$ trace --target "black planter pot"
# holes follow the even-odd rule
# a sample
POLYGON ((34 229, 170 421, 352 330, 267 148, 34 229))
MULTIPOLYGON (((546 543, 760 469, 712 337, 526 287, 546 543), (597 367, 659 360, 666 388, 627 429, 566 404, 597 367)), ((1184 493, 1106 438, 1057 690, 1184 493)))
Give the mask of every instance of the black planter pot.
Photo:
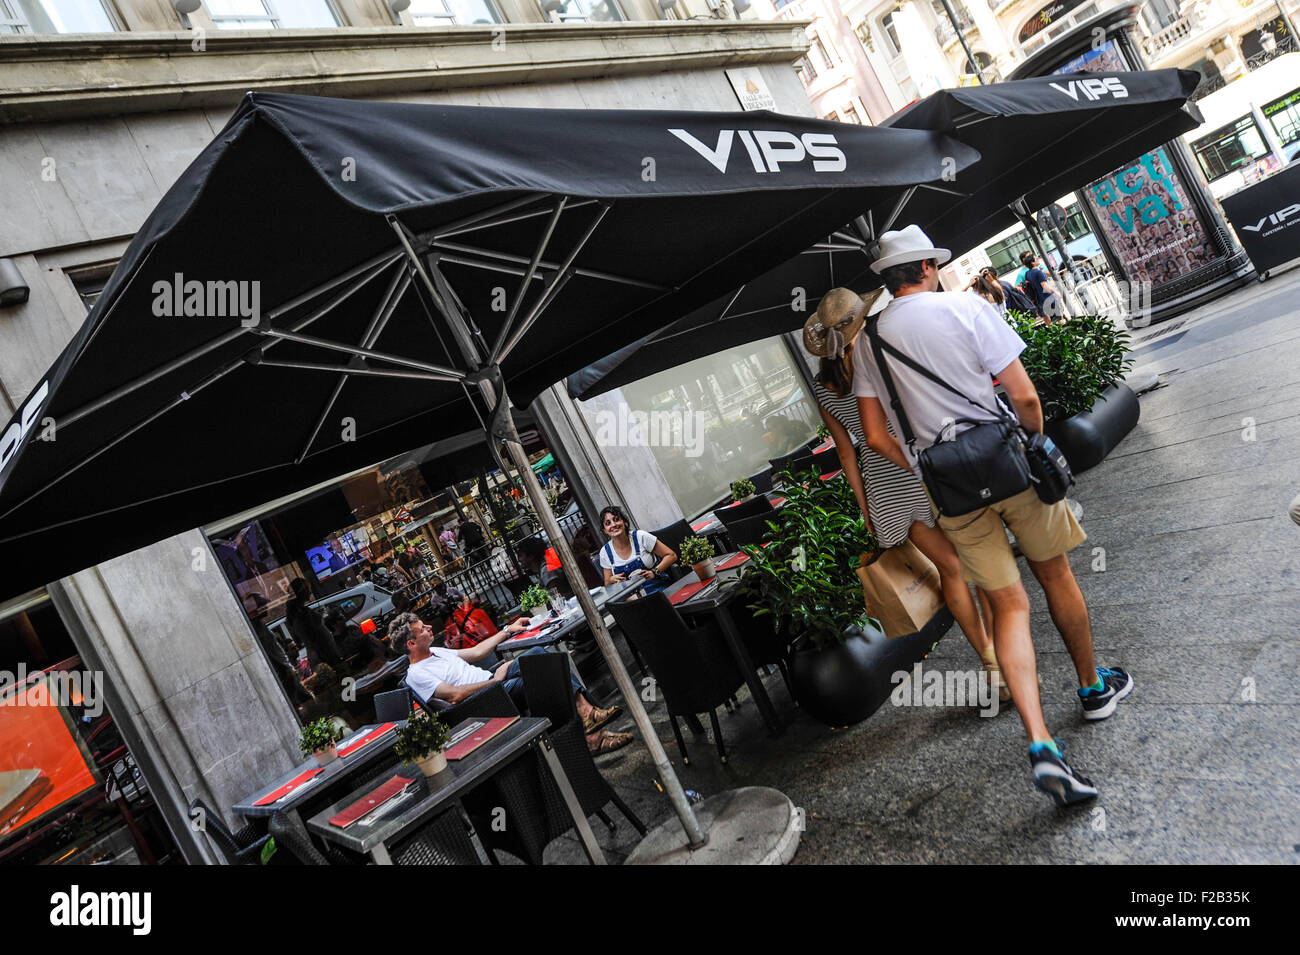
POLYGON ((823 648, 795 651, 790 662, 790 677, 795 697, 804 712, 829 726, 840 727, 861 722, 877 710, 889 697, 894 685, 890 677, 896 672, 909 670, 932 649, 952 625, 953 619, 946 607, 940 609, 921 631, 891 639, 875 632, 865 633, 857 628, 849 628, 843 642, 823 648))
POLYGON ((1108 389, 1099 397, 1090 410, 1062 420, 1048 421, 1045 427, 1046 433, 1064 453, 1074 473, 1078 474, 1098 465, 1137 424, 1140 414, 1140 405, 1136 394, 1126 385, 1122 383, 1108 389))

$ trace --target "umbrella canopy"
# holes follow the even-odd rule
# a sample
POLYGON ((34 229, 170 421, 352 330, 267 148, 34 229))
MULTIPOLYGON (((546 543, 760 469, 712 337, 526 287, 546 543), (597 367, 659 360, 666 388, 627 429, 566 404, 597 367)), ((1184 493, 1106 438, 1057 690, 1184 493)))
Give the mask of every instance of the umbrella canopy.
MULTIPOLYGON (((886 216, 866 216, 865 231, 874 238, 896 224, 919 223, 938 245, 961 253, 1018 221, 1010 206, 1023 198, 1031 213, 1200 124, 1200 114, 1188 98, 1200 79, 1194 71, 1160 70, 1117 73, 1086 73, 1044 77, 939 91, 890 117, 884 127, 939 130, 978 149, 981 159, 937 188, 917 189, 886 216)), ((569 377, 567 385, 572 396, 585 399, 694 358, 798 328, 823 294, 837 285, 867 291, 881 282, 869 269, 869 245, 843 231, 826 237, 780 267, 569 377)))
POLYGON ((350 101, 277 94, 248 94, 225 128, 180 177, 140 230, 79 332, 0 435, 0 539, 13 559, 0 585, 3 598, 102 560, 464 430, 488 417, 477 382, 490 376, 522 406, 551 383, 784 261, 852 216, 892 203, 901 189, 971 165, 978 153, 940 133, 851 126, 768 113, 498 109, 350 101))

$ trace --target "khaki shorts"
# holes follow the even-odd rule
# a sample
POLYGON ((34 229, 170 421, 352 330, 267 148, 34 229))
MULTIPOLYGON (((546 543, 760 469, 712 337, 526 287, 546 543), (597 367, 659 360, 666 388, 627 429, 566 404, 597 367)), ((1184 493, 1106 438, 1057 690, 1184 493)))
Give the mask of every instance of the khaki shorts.
POLYGON ((962 578, 988 591, 999 590, 1019 581, 1020 574, 1011 545, 1004 530, 1004 525, 1012 531, 1022 553, 1031 561, 1045 561, 1066 553, 1086 540, 1086 535, 1064 500, 1051 505, 1045 505, 1031 488, 996 504, 958 517, 939 517, 939 525, 958 553, 962 578))

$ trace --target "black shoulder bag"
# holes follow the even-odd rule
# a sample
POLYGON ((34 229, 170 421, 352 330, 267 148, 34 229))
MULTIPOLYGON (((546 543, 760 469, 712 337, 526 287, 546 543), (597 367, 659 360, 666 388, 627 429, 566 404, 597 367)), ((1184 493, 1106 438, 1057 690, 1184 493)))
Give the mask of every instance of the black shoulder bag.
POLYGON ((1028 436, 1013 416, 1001 407, 995 411, 976 402, 878 336, 877 317, 871 317, 864 327, 907 444, 918 460, 923 481, 941 515, 952 517, 963 515, 1014 496, 1033 486, 1044 504, 1062 500, 1073 479, 1064 457, 1044 435, 1028 436), (980 410, 996 415, 998 420, 992 422, 958 418, 952 424, 971 424, 969 428, 916 453, 914 435, 885 358, 885 352, 980 410))

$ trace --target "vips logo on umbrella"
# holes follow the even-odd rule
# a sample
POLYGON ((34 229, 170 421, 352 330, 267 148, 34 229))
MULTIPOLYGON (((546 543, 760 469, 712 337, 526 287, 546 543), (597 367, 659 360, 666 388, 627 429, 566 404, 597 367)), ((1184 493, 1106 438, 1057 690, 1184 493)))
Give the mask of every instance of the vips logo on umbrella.
POLYGON ((241 326, 254 327, 260 323, 260 280, 186 280, 182 273, 176 273, 171 280, 157 280, 151 288, 155 297, 151 310, 156 317, 196 317, 219 318, 239 317, 241 326))
MULTIPOLYGON (((44 380, 33 392, 24 406, 20 415, 13 421, 0 438, 0 475, 4 472, 13 459, 23 439, 37 422, 38 415, 49 393, 49 380, 44 380)), ((53 421, 48 419, 46 425, 52 435, 53 421)))
POLYGON ((1121 80, 1116 77, 1092 78, 1080 80, 1073 80, 1064 85, 1054 82, 1048 85, 1078 102, 1080 95, 1090 101, 1096 101, 1105 96, 1110 96, 1114 98, 1127 98, 1129 94, 1127 89, 1121 80))
POLYGON ((813 170, 820 173, 843 172, 846 167, 846 156, 838 146, 835 134, 807 132, 799 136, 787 131, 719 129, 715 147, 711 147, 684 129, 670 127, 669 132, 705 159, 721 173, 727 173, 735 139, 739 138, 755 173, 781 172, 781 164, 792 164, 811 159, 813 170))

